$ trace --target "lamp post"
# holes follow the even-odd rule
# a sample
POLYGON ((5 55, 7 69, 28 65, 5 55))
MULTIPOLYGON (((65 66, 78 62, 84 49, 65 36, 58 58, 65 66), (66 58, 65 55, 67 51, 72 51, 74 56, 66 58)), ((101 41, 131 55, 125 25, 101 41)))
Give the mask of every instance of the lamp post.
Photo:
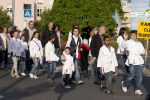
POLYGON ((14 23, 15 15, 15 0, 12 0, 12 27, 14 27, 14 23))

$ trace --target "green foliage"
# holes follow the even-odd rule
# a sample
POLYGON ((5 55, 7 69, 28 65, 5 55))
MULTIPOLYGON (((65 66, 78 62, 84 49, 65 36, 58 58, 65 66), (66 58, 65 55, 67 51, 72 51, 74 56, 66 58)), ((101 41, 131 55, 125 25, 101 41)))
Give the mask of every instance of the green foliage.
POLYGON ((3 10, 2 6, 1 8, 0 6, 0 29, 4 26, 9 26, 11 23, 9 15, 7 15, 7 11, 3 10))
POLYGON ((87 27, 97 26, 101 23, 103 23, 110 29, 112 29, 116 27, 116 24, 112 17, 112 13, 116 10, 117 10, 121 13, 122 12, 121 7, 120 0, 55 0, 54 3, 52 10, 48 10, 44 11, 42 17, 40 25, 41 25, 40 28, 42 30, 44 30, 47 25, 49 21, 52 21, 57 24, 60 25, 61 29, 62 32, 65 33, 65 37, 66 36, 72 27, 73 24, 79 24, 79 25, 81 29, 87 27))

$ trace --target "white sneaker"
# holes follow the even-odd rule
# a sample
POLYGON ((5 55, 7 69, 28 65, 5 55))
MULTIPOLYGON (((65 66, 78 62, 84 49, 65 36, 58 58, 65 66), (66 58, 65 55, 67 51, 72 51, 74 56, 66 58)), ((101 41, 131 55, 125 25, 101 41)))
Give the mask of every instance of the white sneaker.
POLYGON ((21 73, 22 76, 26 76, 26 74, 25 73, 21 73))
POLYGON ((38 78, 35 74, 33 77, 34 79, 38 79, 39 77, 38 78))
POLYGON ((142 90, 136 90, 135 93, 137 95, 142 95, 144 94, 140 91, 142 90))
POLYGON ((77 84, 81 84, 85 81, 80 80, 77 82, 77 84))
POLYGON ((64 87, 67 89, 69 89, 72 88, 68 85, 64 87))
POLYGON ((30 73, 29 75, 31 76, 29 77, 33 79, 34 77, 34 75, 30 73))
POLYGON ((122 85, 122 89, 124 93, 125 92, 126 94, 127 90, 127 87, 124 87, 123 85, 124 81, 121 81, 122 85))
POLYGON ((122 86, 123 93, 124 91, 126 93, 127 91, 127 87, 122 86))

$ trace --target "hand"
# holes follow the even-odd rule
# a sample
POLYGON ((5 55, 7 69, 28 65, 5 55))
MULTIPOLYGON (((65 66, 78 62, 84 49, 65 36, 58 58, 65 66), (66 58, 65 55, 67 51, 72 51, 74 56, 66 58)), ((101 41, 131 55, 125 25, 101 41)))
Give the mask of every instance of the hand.
POLYGON ((102 68, 100 67, 99 66, 99 71, 102 72, 102 68))
POLYGON ((96 57, 93 57, 92 60, 95 61, 96 59, 96 57))
POLYGON ((12 57, 10 56, 12 55, 8 54, 8 58, 12 57))
POLYGON ((145 50, 148 51, 149 49, 149 47, 145 47, 145 50))
POLYGON ((50 59, 48 62, 49 63, 51 63, 50 59))
POLYGON ((35 57, 32 57, 32 60, 35 60, 35 57))
POLYGON ((81 51, 84 51, 82 50, 84 49, 80 48, 81 51))

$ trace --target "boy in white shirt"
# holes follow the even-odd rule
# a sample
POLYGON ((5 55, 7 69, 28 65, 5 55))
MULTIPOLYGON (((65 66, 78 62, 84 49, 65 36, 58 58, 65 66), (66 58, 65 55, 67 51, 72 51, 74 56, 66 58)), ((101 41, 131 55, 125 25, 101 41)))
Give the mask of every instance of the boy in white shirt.
POLYGON ((130 84, 133 79, 135 80, 134 87, 135 85, 135 94, 137 95, 141 95, 143 94, 140 89, 141 88, 142 80, 142 66, 144 63, 144 61, 141 55, 144 54, 145 54, 145 50, 141 42, 137 40, 137 36, 136 31, 131 31, 131 39, 127 41, 127 49, 129 53, 126 63, 127 66, 128 64, 129 68, 129 73, 127 73, 127 76, 122 85, 122 90, 125 92, 127 92, 127 88, 130 84))
POLYGON ((116 60, 115 50, 110 44, 110 38, 107 36, 105 36, 104 39, 104 44, 100 49, 98 59, 97 67, 101 67, 100 68, 101 73, 103 73, 105 77, 106 81, 106 89, 105 93, 109 94, 113 93, 112 90, 112 80, 114 76, 115 70, 118 65, 117 58, 116 60))
POLYGON ((55 75, 56 65, 56 64, 59 59, 60 58, 56 55, 55 50, 54 43, 53 43, 55 40, 55 36, 54 35, 50 35, 48 38, 48 40, 49 40, 45 46, 45 56, 48 68, 47 74, 48 78, 48 82, 51 84, 54 84, 54 81, 53 80, 55 75))
POLYGON ((66 47, 62 57, 62 61, 65 60, 63 63, 64 64, 62 72, 63 78, 63 80, 65 84, 65 88, 71 88, 69 85, 70 80, 74 71, 75 71, 73 58, 70 54, 71 51, 69 47, 66 47))

